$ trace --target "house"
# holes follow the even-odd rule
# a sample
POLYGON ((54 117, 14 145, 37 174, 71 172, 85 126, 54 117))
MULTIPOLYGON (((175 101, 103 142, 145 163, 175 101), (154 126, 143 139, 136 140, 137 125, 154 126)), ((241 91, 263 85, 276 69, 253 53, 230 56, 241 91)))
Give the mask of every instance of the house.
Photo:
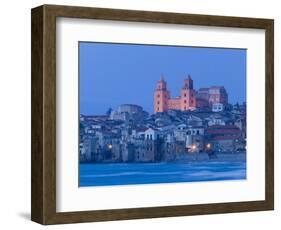
POLYGON ((217 114, 213 115, 212 115, 207 119, 208 123, 207 121, 208 126, 220 125, 223 126, 227 125, 232 124, 234 123, 232 119, 228 117, 217 114))
POLYGON ((144 135, 145 139, 148 140, 156 140, 160 138, 161 131, 160 133, 160 131, 153 128, 147 128, 149 129, 145 130, 144 135))
POLYGON ((206 130, 206 135, 207 139, 211 142, 213 147, 215 151, 224 152, 231 152, 235 151, 236 147, 236 143, 242 138, 242 134, 241 130, 237 127, 233 125, 213 125, 215 126, 208 127, 206 130))
POLYGON ((200 152, 204 150, 204 127, 202 126, 191 126, 193 127, 188 127, 188 129, 186 131, 186 147, 188 152, 200 152))
POLYGON ((128 120, 141 121, 148 117, 148 113, 145 111, 144 111, 142 107, 137 105, 131 104, 123 104, 119 106, 118 106, 117 110, 112 110, 110 114, 110 119, 113 120, 119 120, 126 121, 128 120))
POLYGON ((134 144, 134 161, 137 162, 153 162, 155 161, 157 152, 156 141, 155 141, 151 139, 147 139, 143 140, 135 140, 133 144, 134 144))
POLYGON ((84 139, 82 143, 81 141, 79 146, 80 150, 80 159, 83 161, 87 161, 87 162, 96 160, 94 155, 97 153, 97 148, 99 147, 97 138, 88 137, 84 139))
POLYGON ((204 147, 204 127, 202 126, 192 126, 184 124, 181 124, 177 126, 177 127, 174 131, 174 136, 176 141, 179 142, 184 142, 185 144, 186 151, 191 152, 198 152, 203 151, 204 147))
POLYGON ((189 115, 187 118, 187 124, 191 126, 201 126, 203 125, 203 121, 200 117, 192 115, 189 115))
POLYGON ((212 112, 222 112, 224 109, 224 104, 220 103, 215 103, 213 104, 212 105, 212 112))
POLYGON ((177 141, 181 141, 185 142, 187 133, 187 128, 189 127, 185 124, 184 123, 180 124, 174 129, 173 134, 176 140, 177 141))

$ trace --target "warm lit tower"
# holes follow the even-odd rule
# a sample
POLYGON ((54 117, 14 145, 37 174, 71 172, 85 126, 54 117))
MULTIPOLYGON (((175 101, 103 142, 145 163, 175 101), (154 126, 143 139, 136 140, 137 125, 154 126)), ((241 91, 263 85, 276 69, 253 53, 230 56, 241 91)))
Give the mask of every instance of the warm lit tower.
POLYGON ((181 106, 180 110, 184 111, 187 110, 192 110, 196 108, 196 93, 194 89, 193 88, 193 81, 189 74, 188 77, 188 78, 184 80, 184 85, 181 90, 181 94, 180 96, 181 102, 181 106))
POLYGON ((170 94, 168 90, 167 89, 167 85, 166 81, 165 81, 163 76, 161 76, 161 78, 157 83, 157 85, 154 94, 154 111, 155 113, 159 112, 163 112, 167 110, 168 108, 168 101, 170 97, 170 94))
POLYGON ((167 88, 167 84, 162 75, 161 79, 157 82, 157 85, 154 94, 154 111, 155 113, 160 112, 164 112, 168 110, 179 110, 183 111, 192 110, 196 109, 196 92, 193 88, 193 81, 189 75, 184 81, 184 85, 181 90, 180 95, 180 96, 173 98, 170 97, 170 93, 167 88))

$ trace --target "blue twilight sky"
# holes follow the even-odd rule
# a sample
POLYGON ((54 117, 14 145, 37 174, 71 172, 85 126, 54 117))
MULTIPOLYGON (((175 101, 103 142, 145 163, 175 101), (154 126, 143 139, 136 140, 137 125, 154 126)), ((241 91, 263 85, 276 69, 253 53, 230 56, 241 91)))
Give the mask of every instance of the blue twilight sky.
POLYGON ((109 43, 79 42, 79 49, 80 101, 80 114, 93 115, 104 114, 110 107, 114 109, 121 104, 136 104, 141 106, 151 114, 153 111, 153 95, 157 80, 159 80, 162 74, 167 82, 172 97, 178 96, 183 85, 184 78, 190 74, 194 82, 194 88, 197 89, 216 85, 225 87, 228 93, 230 103, 243 102, 246 100, 246 49, 240 49, 209 48, 193 47, 186 47, 147 45, 117 44, 109 43))

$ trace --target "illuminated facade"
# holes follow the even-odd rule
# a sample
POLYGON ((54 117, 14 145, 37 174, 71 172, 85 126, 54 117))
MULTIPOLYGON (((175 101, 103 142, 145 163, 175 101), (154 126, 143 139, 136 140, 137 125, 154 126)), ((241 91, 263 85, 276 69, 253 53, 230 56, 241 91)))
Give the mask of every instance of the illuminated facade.
POLYGON ((184 84, 180 91, 180 95, 176 98, 172 98, 169 89, 168 91, 167 83, 162 75, 162 77, 157 83, 156 88, 154 94, 154 113, 160 112, 164 112, 168 110, 182 110, 180 111, 194 110, 197 108, 207 108, 205 107, 211 108, 215 104, 220 104, 224 106, 228 104, 228 94, 223 86, 212 86, 208 88, 200 88, 197 92, 193 87, 193 79, 189 76, 184 80, 184 84))
POLYGON ((157 85, 154 94, 154 111, 155 113, 159 112, 163 112, 169 110, 179 110, 183 111, 190 110, 194 110, 196 107, 196 92, 193 88, 193 81, 189 75, 188 78, 184 80, 184 84, 180 92, 180 96, 173 98, 170 97, 170 93, 167 87, 167 84, 163 77, 157 82, 157 85))

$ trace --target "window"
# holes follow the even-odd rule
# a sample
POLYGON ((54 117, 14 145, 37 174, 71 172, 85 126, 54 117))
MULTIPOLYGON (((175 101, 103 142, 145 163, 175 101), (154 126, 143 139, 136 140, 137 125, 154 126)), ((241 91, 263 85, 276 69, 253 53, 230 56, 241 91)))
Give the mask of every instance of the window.
POLYGON ((184 95, 185 98, 187 96, 185 92, 184 95))
POLYGON ((160 94, 158 94, 157 97, 160 98, 160 94))
POLYGON ((158 106, 160 103, 160 101, 157 101, 158 106))
POLYGON ((184 100, 185 105, 186 104, 186 100, 184 100))

